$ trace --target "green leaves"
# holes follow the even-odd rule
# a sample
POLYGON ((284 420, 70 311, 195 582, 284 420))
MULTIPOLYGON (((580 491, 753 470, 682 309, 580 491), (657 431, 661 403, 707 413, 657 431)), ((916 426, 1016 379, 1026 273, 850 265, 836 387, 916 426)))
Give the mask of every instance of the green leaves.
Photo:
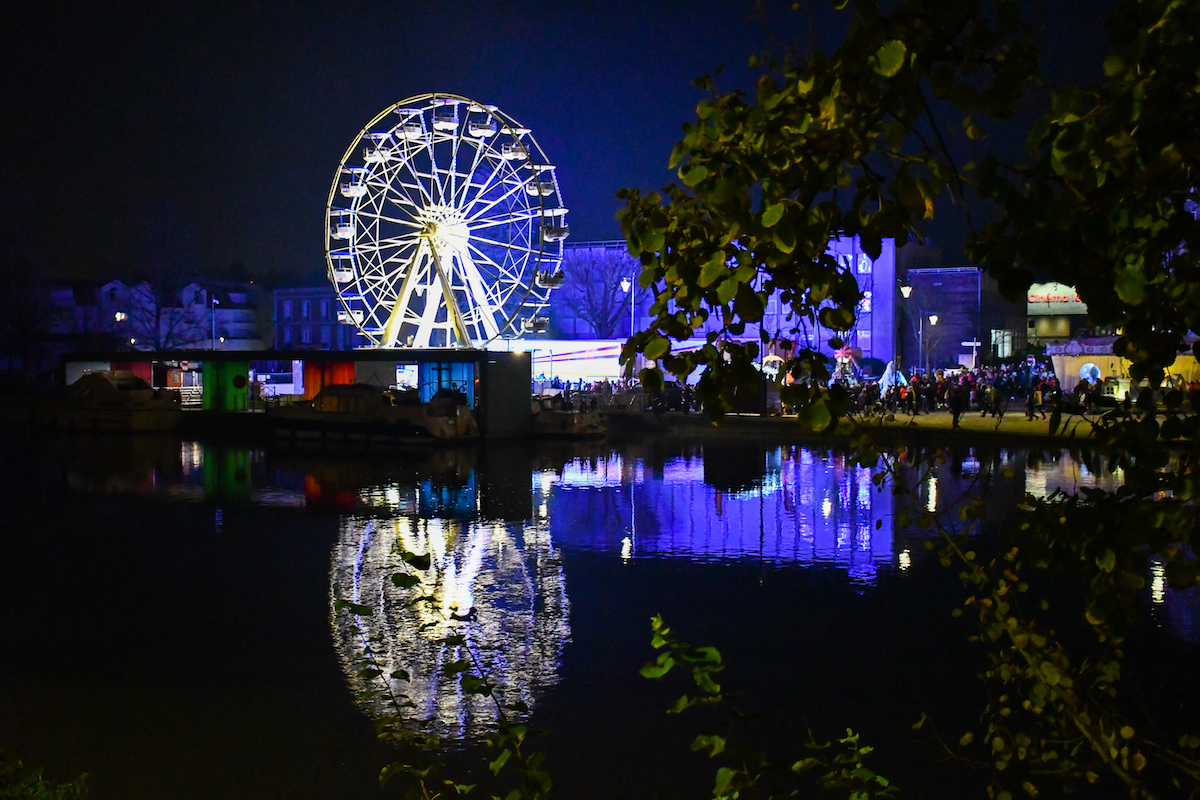
POLYGON ((907 49, 903 41, 891 40, 883 44, 876 52, 872 61, 872 65, 875 72, 884 77, 890 78, 896 75, 904 65, 907 49))
POLYGON ((650 679, 658 679, 663 677, 674 667, 676 662, 670 653, 663 653, 653 663, 645 665, 640 669, 640 674, 644 677, 650 679))
POLYGON ((683 183, 690 188, 694 188, 702 181, 708 177, 708 170, 706 166, 702 165, 689 165, 680 169, 679 176, 683 183))
POLYGON ((761 218, 761 222, 764 227, 770 228, 777 224, 783 216, 785 209, 783 202, 778 202, 769 205, 764 209, 761 218))
POLYGON ((1114 288, 1121 301, 1130 305, 1140 305, 1145 299, 1146 278, 1141 270, 1134 266, 1127 266, 1114 270, 1114 288))
POLYGON ((726 258, 724 251, 717 251, 705 262, 701 269, 697 285, 702 288, 706 288, 710 286, 719 278, 723 276, 727 273, 726 258))
POLYGON ((443 665, 443 672, 448 676, 454 676, 472 669, 472 663, 468 660, 457 660, 443 665))
POLYGON ((491 695, 493 687, 491 683, 484 679, 469 673, 463 673, 460 679, 460 684, 464 693, 485 696, 491 695))
POLYGON ((664 337, 655 337, 643 348, 643 353, 647 359, 658 360, 668 353, 670 349, 670 341, 664 337))
MULTIPOLYGON (((932 15, 926 6, 902 0, 885 6, 860 3, 842 47, 810 56, 786 53, 766 67, 750 94, 709 92, 669 157, 682 182, 654 196, 626 190, 621 227, 655 294, 654 315, 623 357, 639 352, 673 370, 704 373, 697 390, 715 415, 731 408, 762 380, 745 339, 781 355, 779 398, 795 409, 803 431, 851 431, 849 405, 828 388, 828 331, 852 330, 859 288, 826 252, 835 236, 858 236, 864 252, 878 254, 886 238, 920 237, 932 215, 971 209, 969 258, 985 267, 1007 296, 1021 299, 1036 273, 1077 287, 1088 305, 1090 324, 1122 329, 1113 351, 1131 361, 1130 374, 1155 386, 1200 322, 1200 251, 1194 209, 1200 105, 1186 101, 1196 94, 1198 18, 1195 3, 1153 0, 1121 7, 1112 25, 1121 52, 1104 60, 1105 79, 1091 87, 1055 87, 1048 112, 1026 128, 1027 156, 1015 164, 984 135, 1045 85, 1036 80, 1035 32, 1019 18, 1020 4, 959 3, 949 13, 932 15), (755 330, 772 291, 792 316, 768 330, 755 330), (673 353, 671 343, 691 336, 702 325, 709 344, 697 352, 673 353), (954 161, 965 138, 980 166, 975 171, 954 161), (962 129, 945 130, 945 119, 962 120, 962 129)), ((1008 784, 990 796, 1007 797, 1024 783, 1044 793, 1048 774, 1094 781, 1114 764, 1129 775, 1141 769, 1137 748, 1104 757, 1104 743, 1125 725, 1106 704, 1121 676, 1119 651, 1148 578, 1146 559, 1157 558, 1170 585, 1196 586, 1195 508, 1200 496, 1200 418, 1182 396, 1166 395, 1164 419, 1152 392, 1097 419, 1095 435, 1125 479, 1119 491, 1031 500, 1010 532, 1021 548, 995 559, 949 524, 974 531, 983 513, 966 507, 962 516, 921 513, 919 501, 897 514, 938 539, 938 560, 960 570, 969 595, 966 617, 977 622, 991 697, 976 749, 1008 784), (1047 607, 1021 569, 1057 564, 1086 587, 1082 615, 1101 651, 1076 655, 1042 622, 1047 607), (1161 452, 1164 438, 1172 443, 1172 459, 1161 452)), ((670 706, 676 714, 712 699, 713 712, 729 691, 713 668, 666 632, 655 633, 659 659, 642 674, 663 679, 676 663, 689 666, 696 689, 670 706)), ((759 773, 732 759, 714 789, 731 794, 755 792, 759 773)), ((1070 408, 1052 413, 1049 432, 1081 433, 1070 408)), ((825 750, 802 762, 813 775, 825 775, 825 750)), ((720 759, 737 750, 737 736, 706 730, 726 743, 720 759)), ((661 371, 644 372, 649 387, 661 385, 661 371)))
POLYGON ((790 254, 795 250, 797 243, 796 232, 790 225, 778 225, 771 229, 771 241, 778 250, 785 254, 790 254))
POLYGON ((371 616, 373 613, 373 607, 339 599, 335 601, 335 610, 347 610, 352 614, 360 616, 371 616))
POLYGON ((691 748, 692 751, 702 751, 707 752, 710 757, 714 757, 725 751, 726 743, 726 739, 718 735, 698 735, 692 743, 691 748))
POLYGON ((494 774, 498 774, 508 762, 512 755, 512 751, 505 748, 496 759, 489 763, 489 770, 494 774))
MULTIPOLYGON (((820 744, 810 735, 806 748, 816 755, 791 762, 776 762, 740 738, 741 726, 752 717, 735 708, 724 710, 726 700, 714 678, 723 669, 721 653, 714 647, 692 647, 675 637, 658 614, 651 619, 653 647, 661 652, 656 662, 643 668, 642 675, 653 678, 662 677, 676 661, 693 664, 692 678, 701 693, 695 697, 682 696, 670 706, 667 713, 678 714, 697 705, 709 706, 712 712, 720 712, 719 721, 713 728, 697 735, 690 744, 692 752, 705 752, 712 758, 722 758, 726 763, 717 769, 713 789, 714 798, 734 798, 755 796, 776 797, 787 796, 789 787, 777 785, 777 776, 810 774, 817 787, 842 790, 850 798, 890 797, 897 791, 886 778, 878 775, 864 765, 863 760, 873 749, 859 744, 859 736, 849 729, 839 742, 845 749, 831 753, 831 742, 820 744)), ((801 794, 799 788, 790 795, 801 794)))
POLYGON ((419 555, 408 551, 404 551, 400 553, 402 560, 418 570, 428 570, 431 564, 431 556, 428 554, 419 555))
POLYGON ((391 580, 394 586, 403 589, 407 589, 417 585, 421 582, 420 577, 418 576, 406 573, 396 573, 391 576, 391 580))

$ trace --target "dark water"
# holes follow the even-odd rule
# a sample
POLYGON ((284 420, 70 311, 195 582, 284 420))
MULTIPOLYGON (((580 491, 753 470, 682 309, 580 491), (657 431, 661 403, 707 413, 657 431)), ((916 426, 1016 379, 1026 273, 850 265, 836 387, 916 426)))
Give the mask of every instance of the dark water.
MULTIPOLYGON (((852 726, 879 747, 878 768, 914 796, 938 797, 971 777, 935 765, 937 754, 908 727, 925 711, 954 738, 974 723, 983 701, 965 625, 948 617, 962 589, 924 550, 921 539, 892 530, 896 500, 836 453, 724 443, 702 446, 662 440, 401 455, 298 452, 161 439, 6 439, 3 463, 0 596, 5 612, 0 654, 0 743, 63 777, 87 771, 97 798, 353 798, 381 796, 375 776, 391 753, 374 739, 369 716, 378 710, 353 666, 367 634, 382 636, 384 667, 409 671, 408 691, 427 726, 460 743, 452 757, 465 771, 476 767, 495 706, 463 697, 440 668, 464 653, 437 640, 462 629, 505 700, 529 704, 562 797, 707 797, 715 768, 687 750, 700 721, 663 712, 687 686, 642 680, 637 669, 651 659, 649 617, 661 612, 685 640, 720 647, 729 662, 724 681, 762 715, 760 743, 796 758, 809 729, 827 739, 852 726), (389 576, 404 569, 396 545, 433 559, 416 590, 395 588, 389 576), (376 613, 357 620, 331 607, 337 597, 371 605, 376 613), (434 603, 405 605, 417 590, 428 592, 434 603), (470 623, 452 621, 470 609, 470 623)), ((998 528, 1024 494, 1115 483, 1064 453, 962 450, 920 488, 918 501, 939 509, 967 492, 987 492, 991 528, 998 528)), ((1139 643, 1159 690, 1186 716, 1194 699, 1171 683, 1199 663, 1196 598, 1171 592, 1156 573, 1146 594, 1147 633, 1139 643)))

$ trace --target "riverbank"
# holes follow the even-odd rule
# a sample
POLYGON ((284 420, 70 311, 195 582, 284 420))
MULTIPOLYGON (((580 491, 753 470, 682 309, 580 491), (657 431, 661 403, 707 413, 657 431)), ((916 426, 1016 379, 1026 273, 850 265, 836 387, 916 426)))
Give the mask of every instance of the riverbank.
MULTIPOLYGON (((1048 419, 1028 420, 1023 411, 1016 413, 1010 412, 1001 417, 982 416, 977 412, 962 415, 958 429, 953 427, 951 413, 944 411, 915 415, 897 414, 890 420, 872 418, 866 424, 887 439, 913 438, 976 442, 1062 444, 1091 440, 1092 424, 1088 419, 1073 418, 1053 436, 1050 432, 1048 419)), ((664 435, 688 437, 699 441, 712 438, 744 438, 793 443, 810 442, 837 437, 801 433, 795 416, 727 415, 716 424, 703 413, 667 412, 663 413, 617 411, 602 414, 610 435, 619 438, 664 435)), ((263 413, 188 410, 182 415, 179 430, 185 436, 271 440, 271 432, 263 413)), ((29 425, 28 405, 21 403, 2 403, 0 407, 0 428, 25 428, 29 425)))

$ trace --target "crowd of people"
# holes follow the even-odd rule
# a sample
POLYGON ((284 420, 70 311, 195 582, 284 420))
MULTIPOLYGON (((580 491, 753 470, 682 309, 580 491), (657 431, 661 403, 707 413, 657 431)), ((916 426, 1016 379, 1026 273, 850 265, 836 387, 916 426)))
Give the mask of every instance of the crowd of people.
POLYGON ((1070 397, 1065 397, 1057 378, 1051 371, 1027 366, 1003 366, 914 374, 904 379, 884 382, 870 380, 850 387, 855 409, 860 413, 887 412, 915 415, 948 410, 954 417, 953 424, 957 427, 960 417, 967 413, 978 413, 982 416, 1001 417, 1015 407, 1023 411, 1028 419, 1047 418, 1047 413, 1067 401, 1092 411, 1103 398, 1103 384, 1082 380, 1070 397))
MULTIPOLYGON (((1018 364, 898 375, 891 371, 882 378, 846 382, 852 398, 852 410, 861 414, 886 413, 917 415, 939 411, 951 412, 955 428, 963 414, 973 413, 1000 419, 1007 413, 1023 413, 1027 419, 1045 419, 1056 409, 1068 409, 1089 414, 1114 403, 1114 398, 1106 397, 1102 381, 1082 379, 1070 392, 1065 392, 1048 364, 1018 364)), ((562 407, 583 410, 638 406, 638 410, 685 411, 700 410, 691 385, 668 382, 664 391, 651 396, 644 395, 637 379, 620 380, 574 381, 541 377, 533 382, 533 394, 555 394, 560 396, 562 407)), ((1200 407, 1200 382, 1178 388, 1184 389, 1195 407, 1200 407)))

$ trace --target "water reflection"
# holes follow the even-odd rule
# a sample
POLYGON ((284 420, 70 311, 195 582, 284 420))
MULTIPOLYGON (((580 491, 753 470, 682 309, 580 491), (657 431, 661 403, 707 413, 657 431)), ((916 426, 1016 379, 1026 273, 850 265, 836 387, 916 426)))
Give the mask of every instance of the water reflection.
POLYGON ((373 606, 374 614, 358 617, 332 610, 334 641, 349 682, 361 706, 374 717, 388 711, 379 694, 379 681, 388 680, 391 691, 413 701, 412 718, 423 728, 450 739, 472 738, 489 730, 497 721, 497 707, 491 698, 464 693, 456 673, 446 671, 447 664, 467 660, 496 686, 495 695, 502 705, 535 708, 541 691, 556 683, 562 650, 569 636, 568 603, 561 560, 545 525, 430 518, 413 514, 381 519, 347 515, 341 520, 339 540, 332 553, 331 597, 373 606), (396 573, 411 572, 400 556, 401 551, 431 556, 430 568, 415 573, 421 581, 410 589, 397 588, 390 579, 396 573), (362 656, 369 642, 383 676, 365 679, 360 673, 362 656), (446 641, 450 636, 463 636, 463 645, 446 641), (409 678, 388 677, 401 671, 409 678))
MULTIPOLYGON (((913 499, 873 487, 870 470, 851 465, 841 453, 792 447, 769 448, 738 443, 700 445, 643 441, 617 447, 600 443, 344 456, 147 436, 39 439, 38 456, 53 460, 71 491, 155 496, 170 502, 207 502, 230 508, 238 504, 294 507, 341 515, 341 538, 334 562, 361 548, 381 576, 394 565, 365 543, 411 538, 451 560, 437 565, 429 586, 451 598, 468 585, 473 606, 477 584, 509 569, 508 555, 527 565, 509 604, 543 603, 561 623, 535 619, 520 623, 540 634, 512 634, 547 653, 566 637, 566 601, 558 565, 552 571, 559 583, 553 590, 541 583, 539 564, 557 564, 558 548, 600 551, 626 562, 649 558, 710 562, 750 560, 777 568, 814 565, 844 570, 852 581, 869 586, 884 569, 912 573, 918 562, 908 550, 916 531, 895 532, 894 514, 910 502, 940 514, 970 494, 987 492, 987 523, 999 522, 1028 494, 1040 497, 1092 487, 1114 489, 1124 478, 1095 453, 1007 448, 951 448, 931 473, 919 476, 920 450, 901 454, 901 471, 918 485, 913 499), (562 601, 530 600, 549 592, 562 601)), ((1191 620, 1199 617, 1196 593, 1171 592, 1159 568, 1147 576, 1147 598, 1159 622, 1194 640, 1200 636, 1191 620)), ((447 730, 466 725, 479 708, 433 714, 447 730)), ((548 684, 554 668, 546 662, 527 678, 513 674, 514 686, 548 684)), ((429 698, 444 690, 430 684, 420 690, 429 698)), ((433 658, 429 637, 422 637, 425 657, 433 658)), ((480 641, 490 648, 490 633, 480 632, 480 641)))
POLYGON ((903 471, 909 481, 916 481, 916 500, 928 511, 938 513, 953 507, 965 497, 980 492, 988 492, 990 518, 997 519, 1007 514, 1028 494, 1043 499, 1058 490, 1072 495, 1084 488, 1116 489, 1124 480, 1123 472, 1119 468, 1110 473, 1105 469, 1103 460, 1091 453, 1072 453, 1066 450, 1043 451, 1020 449, 994 449, 967 447, 942 450, 942 461, 926 474, 918 473, 921 451, 912 451, 902 454, 903 471))
POLYGON ((870 582, 879 568, 893 563, 893 496, 872 486, 870 470, 850 464, 843 454, 784 447, 768 451, 705 448, 701 451, 649 462, 625 451, 596 458, 571 460, 558 470, 543 470, 533 473, 533 502, 539 517, 548 519, 553 539, 567 546, 620 553, 623 558, 684 558, 696 560, 754 559, 771 564, 829 564, 844 567, 855 580, 870 582))

